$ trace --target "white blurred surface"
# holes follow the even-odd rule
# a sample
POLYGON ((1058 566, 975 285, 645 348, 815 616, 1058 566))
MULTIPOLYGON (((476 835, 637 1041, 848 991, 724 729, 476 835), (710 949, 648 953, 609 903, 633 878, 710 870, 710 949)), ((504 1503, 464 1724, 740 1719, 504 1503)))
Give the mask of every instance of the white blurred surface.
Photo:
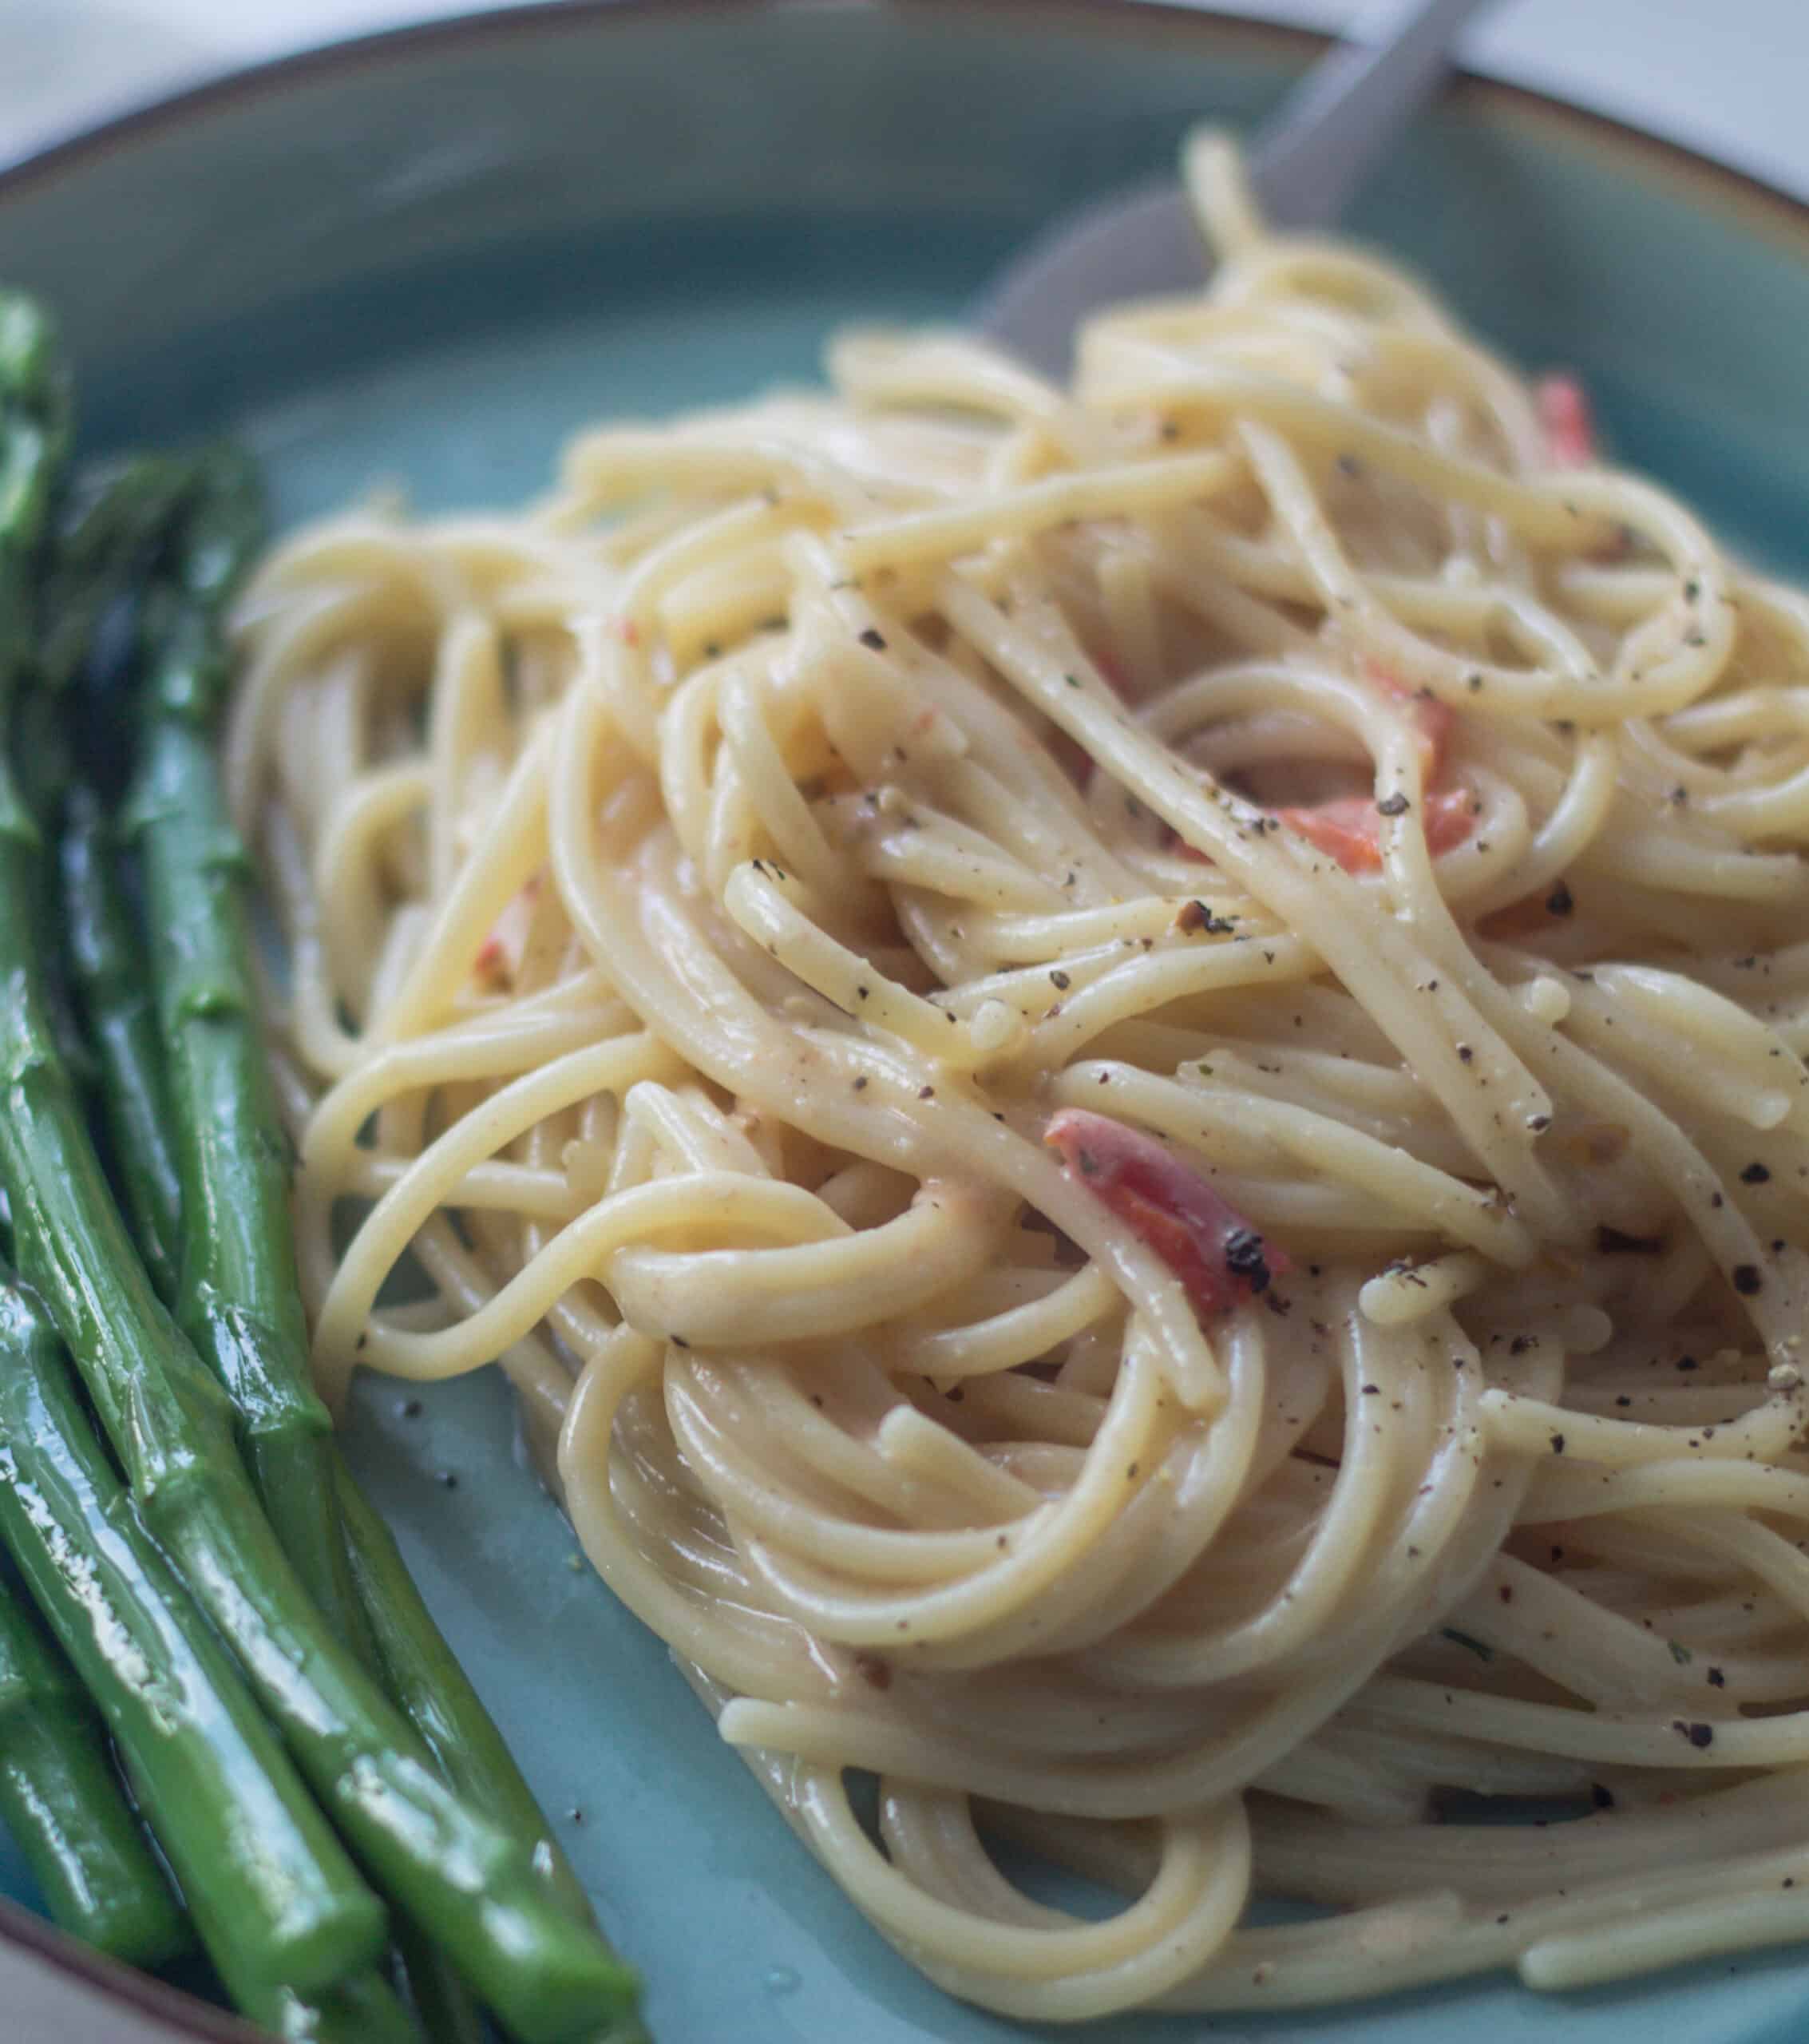
MULTIPOLYGON (((1802 92, 1809 75, 1809 0, 1500 0, 1499 8, 1463 42, 1464 60, 1486 73, 1546 89, 1649 128, 1809 197, 1809 121, 1803 119, 1802 92)), ((0 0, 0 162, 101 117, 238 64, 357 33, 472 10, 476 0, 0 0)), ((1221 10, 1329 27, 1385 19, 1397 0, 1217 0, 1221 10)))

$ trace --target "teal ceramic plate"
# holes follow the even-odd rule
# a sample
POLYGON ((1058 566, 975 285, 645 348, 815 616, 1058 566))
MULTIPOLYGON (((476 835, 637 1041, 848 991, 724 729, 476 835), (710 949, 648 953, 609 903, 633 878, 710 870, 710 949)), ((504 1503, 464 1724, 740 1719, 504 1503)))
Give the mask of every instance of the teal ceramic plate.
MULTIPOLYGON (((93 445, 239 429, 267 455, 283 517, 306 517, 378 482, 400 482, 423 507, 509 502, 539 486, 562 437, 600 414, 663 412, 813 374, 821 337, 842 319, 954 315, 1015 243, 1064 205, 1166 164, 1190 119, 1260 116, 1313 51, 1312 41, 1150 4, 1035 5, 991 0, 774 6, 580 2, 392 35, 274 66, 129 119, 0 176, 0 275, 42 290, 60 309, 80 362, 93 445)), ((658 1642, 612 1602, 517 1452, 505 1388, 491 1377, 444 1387, 411 1419, 395 1386, 363 1384, 350 1444, 456 1646, 492 1703, 623 1945, 646 1969, 652 2026, 664 2044, 976 2044, 1024 2030, 948 2002, 885 1946, 821 1873, 709 1725, 658 1642)), ((1581 369, 1623 455, 1679 488, 1753 552, 1809 573, 1809 212, 1679 153, 1530 97, 1469 83, 1414 135, 1360 208, 1356 228, 1420 266, 1510 355, 1581 369)), ((1498 1980, 1329 2013, 1212 2024, 1213 2038, 1431 2044, 1462 2029, 1480 2044, 1626 2044, 1656 2030, 1671 2044, 1783 2044, 1809 2034, 1809 1963, 1792 1953, 1724 1963, 1629 1989, 1542 2000, 1498 1980)), ((1207 2025, 1137 2018, 1095 2028, 1111 2044, 1178 2044, 1207 2025)), ((141 2034, 122 2003, 114 2018, 35 2034, 89 2038, 141 2034)), ((0 1843, 0 1891, 31 1902, 23 1872, 0 1843)))

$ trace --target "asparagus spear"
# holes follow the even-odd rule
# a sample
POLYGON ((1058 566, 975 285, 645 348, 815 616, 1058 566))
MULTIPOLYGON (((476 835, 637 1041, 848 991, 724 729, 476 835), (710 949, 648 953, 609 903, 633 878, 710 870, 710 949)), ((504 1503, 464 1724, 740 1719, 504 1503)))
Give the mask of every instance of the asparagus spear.
MULTIPOLYGON (((121 648, 129 644, 129 629, 103 634, 107 621, 130 607, 124 601, 192 481, 190 465, 160 457, 138 457, 125 469, 89 473, 70 491, 46 561, 33 670, 48 687, 28 692, 19 705, 16 751, 25 805, 47 838, 56 836, 66 814, 69 834, 61 849, 69 953, 46 961, 51 1016, 65 1059, 84 1087, 101 1089, 115 1164, 160 1293, 174 1288, 175 1171, 156 1111, 160 1103, 141 1056, 151 1025, 132 936, 98 824, 99 804, 88 787, 70 788, 69 731, 52 696, 93 663, 104 636, 121 648), (87 1008, 85 1036, 79 1026, 77 1007, 87 1008)), ((113 773, 129 739, 117 721, 91 720, 81 735, 89 763, 104 759, 113 773)), ((47 863, 41 881, 47 901, 55 895, 58 875, 47 863)))
MULTIPOLYGON (((422 1601, 386 1526, 361 1494, 334 1442, 315 1423, 287 1215, 285 1144, 259 1040, 249 950, 247 869, 231 831, 209 739, 230 678, 216 620, 229 577, 230 533, 250 528, 252 479, 236 457, 224 453, 208 464, 200 485, 200 537, 185 541, 193 569, 165 584, 147 606, 147 736, 132 811, 154 921, 185 936, 158 956, 159 1008, 174 1086, 185 1211, 216 1213, 230 1202, 238 1226, 188 1243, 183 1297, 204 1266, 212 1312, 237 1309, 260 1337, 259 1406, 274 1416, 256 1471, 290 1469, 311 1496, 322 1475, 340 1515, 370 1661, 455 1788, 528 1847, 544 1884, 576 1923, 594 1923, 588 1899, 505 1743, 422 1601)), ((449 2043, 477 2028, 417 1939, 405 1941, 405 1960, 430 2034, 449 2043)), ((268 1487, 265 1496, 280 1536, 286 1519, 268 1487)))
MULTIPOLYGON (((481 1994, 528 2044, 556 2044, 612 2018, 632 2004, 633 1979, 599 1940, 564 1918, 539 1887, 526 1850, 449 1792, 433 1771, 426 1749, 314 1607, 275 1540, 237 1456, 230 1404, 157 1300, 113 1205, 48 1020, 42 960, 43 933, 33 925, 42 850, 9 768, 0 760, 0 977, 10 996, 0 1018, 0 1183, 8 1194, 22 1269, 44 1296, 81 1370, 147 1522, 237 1655, 254 1689, 336 1823, 385 1888, 451 1952, 481 1994)), ((0 361, 0 387, 28 390, 41 410, 48 357, 41 343, 36 362, 0 361), (34 367, 38 390, 14 372, 34 367)), ((26 578, 15 569, 0 640, 18 641, 26 578)), ((18 663, 0 671, 0 711, 10 711, 18 663)), ((33 406, 12 398, 10 413, 30 421, 33 406)))
MULTIPOLYGON (((172 1858, 191 1869, 210 1955, 236 2006, 279 2037, 329 2044, 418 2044, 406 2012, 372 1967, 312 1985, 340 1966, 272 1967, 255 1915, 261 1906, 293 1908, 294 1856, 256 1790, 235 1765, 236 1741, 216 1728, 222 1713, 247 1727, 261 1757, 368 1919, 381 1921, 214 1638, 148 1542, 74 1403, 59 1344, 41 1305, 18 1287, 0 1295, 0 1348, 21 1377, 0 1384, 0 1486, 18 1483, 16 1498, 0 1488, 0 1540, 28 1565, 50 1609, 73 1625, 96 1693, 117 1674, 122 1685, 110 1714, 143 1805, 153 1814, 172 1858), (172 1769, 165 1743, 184 1736, 174 1699, 188 1696, 195 1674, 182 1656, 193 1645, 220 1694, 193 1718, 199 1748, 172 1769), (121 1543, 126 1572, 113 1583, 93 1559, 109 1532, 121 1543), (87 1496, 85 1519, 55 1516, 54 1502, 87 1496), (164 1630, 136 1633, 133 1622, 148 1617, 164 1630)), ((34 1703, 46 1701, 62 1713, 38 1735, 73 1749, 65 1784, 11 1734, 23 1708, 0 1718, 0 1792, 16 1769, 30 1786, 22 1808, 0 1800, 60 1923, 93 1944, 133 1963, 153 1967, 187 1947, 188 1929, 93 1733, 89 1702, 14 1606, 0 1606, 0 1712, 25 1685, 9 1683, 6 1662, 14 1630, 26 1633, 26 1650, 10 1657, 34 1703), (57 1856, 33 1850, 37 1832, 47 1832, 57 1856), (31 1647, 48 1671, 32 1672, 31 1647)), ((433 2044, 462 2044, 456 2032, 433 2030, 433 2044)), ((368 1925, 346 1955, 376 1942, 368 1925)))
POLYGON ((384 1682, 456 1788, 526 1845, 548 1888, 578 1923, 592 1922, 588 1901, 504 1741, 426 1610, 385 1524, 362 1496, 316 1413, 287 1214, 287 1149, 258 1036, 248 925, 248 871, 226 813, 211 739, 231 677, 217 620, 231 583, 234 536, 255 530, 254 478, 240 458, 224 450, 207 463, 178 552, 182 558, 147 604, 144 738, 130 810, 154 924, 183 937, 156 956, 158 1003, 172 1095, 185 1214, 229 1218, 186 1234, 183 1297, 196 1293, 192 1333, 206 1312, 236 1313, 257 1335, 258 1404, 273 1416, 266 1460, 293 1459, 311 1485, 321 1478, 341 1517, 356 1591, 384 1682))
MULTIPOLYGON (((36 672, 53 690, 62 688, 93 664, 108 638, 106 628, 194 482, 191 464, 172 457, 140 454, 118 462, 87 467, 62 492, 49 558, 44 563, 34 663, 36 672)), ((130 650, 129 615, 111 641, 121 653, 130 650)), ((105 733, 122 758, 129 734, 105 733)))
POLYGON ((42 1635, 18 1598, 0 1591, 0 1811, 38 1881, 54 1922, 93 1947, 130 1964, 154 1967, 188 1947, 188 1925, 113 1770, 101 1725, 65 1660, 42 1635))
POLYGON ((73 788, 65 804, 60 862, 68 953, 87 1035, 99 1068, 101 1103, 115 1176, 123 1194, 139 1252, 160 1297, 173 1299, 180 1274, 180 1181, 168 1133, 169 1113, 148 970, 115 870, 113 847, 101 804, 85 782, 73 788))
MULTIPOLYGON (((489 2044, 494 2034, 450 1956, 433 1943, 416 1924, 404 1919, 397 1928, 395 1958, 399 1982, 414 2010, 417 2030, 432 2044, 489 2044)), ((616 2044, 612 2030, 609 2044, 616 2044)))
POLYGON ((342 1459, 336 1472, 341 1510, 356 1588, 371 1626, 386 1685, 457 1789, 529 1844, 543 1883, 576 1922, 592 1922, 589 1900, 501 1733, 425 1605, 386 1523, 362 1493, 342 1459))
MULTIPOLYGON (((64 802, 59 871, 73 980, 99 1068, 100 1105, 141 1254, 161 1297, 174 1300, 180 1278, 180 1182, 167 1131, 170 1115, 148 967, 120 881, 110 823, 93 787, 77 782, 64 802)), ((127 599, 193 479, 188 465, 142 456, 97 481, 77 517, 65 520, 46 595, 48 628, 41 633, 39 673, 65 689, 93 664, 96 640, 110 609, 127 599)), ((404 2009, 379 1975, 371 1970, 310 1995, 259 1979, 236 1950, 216 1954, 216 1967, 236 2006, 281 2038, 322 2039, 322 2044, 414 2044, 415 2032, 404 2009)), ((89 725, 83 749, 93 757, 97 735, 113 739, 114 765, 121 758, 117 725, 104 720, 89 725)), ((418 1964, 430 1972, 444 1963, 431 1951, 418 1964)), ((469 2044, 481 2044, 480 2030, 466 2031, 469 2044)), ((446 2044, 461 2044, 450 2026, 446 2044)))
POLYGON ((212 1633, 145 1533, 77 1402, 60 1345, 42 1304, 7 1272, 0 1272, 0 1532, 31 1593, 121 1749, 209 1951, 263 1987, 322 1987, 372 1960, 383 1941, 383 1911, 352 1868, 212 1633))
MULTIPOLYGON (((160 976, 176 1073, 184 1081, 185 1123, 171 1114, 156 1003, 147 991, 148 969, 108 871, 97 806, 71 805, 64 854, 65 896, 78 969, 100 1056, 103 1103, 121 1148, 144 1125, 137 1170, 121 1170, 137 1241, 158 1289, 233 1400, 253 1480, 287 1559, 338 1634, 376 1671, 375 1648, 353 1588, 338 1519, 331 1419, 311 1386, 286 1213, 287 1154, 250 1015, 248 989, 219 970, 212 924, 200 925, 194 947, 163 946, 160 976), (211 1187, 232 1180, 237 1166, 246 1182, 267 1190, 279 1220, 272 1236, 282 1258, 268 1284, 235 1285, 248 1214, 209 1198, 211 1187), (210 1115, 209 1083, 255 1090, 271 1111, 249 1147, 236 1119, 210 1115), (167 1131, 181 1125, 195 1136, 184 1151, 196 1214, 225 1216, 225 1227, 192 1226, 183 1252, 183 1177, 167 1131)), ((447 1955, 406 1919, 396 1927, 402 1972, 426 2034, 437 2044, 483 2044, 482 2017, 447 1955)), ((369 1991, 353 2003, 307 2005, 291 1996, 278 2007, 239 1998, 240 2005, 283 2037, 363 2036, 369 1991)), ((223 815, 202 819, 200 887, 239 907, 231 877, 212 863, 232 837, 223 815)), ((192 650, 164 602, 152 601, 141 624, 160 656, 182 661, 192 650)), ((156 497, 155 460, 148 487, 131 469, 117 477, 115 492, 137 503, 156 497)), ((214 598, 224 596, 245 549, 237 545, 218 558, 214 598)), ((254 538, 259 522, 255 494, 243 507, 243 530, 254 538)))
MULTIPOLYGON (((224 810, 208 735, 227 681, 218 612, 260 524, 255 477, 234 456, 218 454, 204 469, 196 517, 182 534, 179 570, 152 588, 142 623, 148 663, 143 770, 129 807, 144 857, 153 922, 182 930, 181 946, 165 944, 156 959, 160 1020, 180 1133, 179 1205, 216 1224, 190 1227, 182 1259, 176 1317, 205 1358, 211 1360, 239 1412, 254 1477, 284 1551, 323 1607, 406 1709, 420 1690, 411 1649, 425 1645, 442 1679, 449 1670, 455 1721, 452 1736, 467 1728, 485 1751, 495 1748, 505 1793, 489 1800, 444 1766, 445 1753, 429 1735, 441 1771, 504 1827, 520 1825, 540 1868, 556 1853, 544 1820, 406 1575, 385 1527, 358 1497, 313 1388, 287 1211, 287 1153, 259 1040, 251 977, 243 858, 224 810), (399 1577, 414 1634, 400 1642, 406 1677, 379 1658, 369 1597, 347 1575, 361 1538, 342 1533, 341 1497, 350 1490, 363 1511, 363 1543, 377 1553, 379 1595, 399 1577), (469 1697, 477 1723, 461 1728, 457 1705, 469 1697)), ((445 1956, 412 1925, 399 1932, 400 1955, 413 1998, 436 2044, 477 2044, 484 2030, 474 2003, 445 1956)), ((580 1888, 567 1876, 559 1896, 580 1923, 590 1921, 580 1888)))
POLYGON ((287 1559, 340 1637, 370 1658, 338 1531, 331 1418, 307 1377, 307 1345, 287 1218, 288 1145, 277 1116, 258 1037, 245 960, 244 853, 223 810, 207 729, 226 679, 218 616, 262 535, 262 505, 250 465, 223 454, 212 461, 188 515, 179 520, 143 599, 141 632, 150 664, 136 772, 125 811, 125 829, 142 853, 151 927, 160 934, 152 963, 183 1225, 175 1318, 231 1397, 253 1480, 287 1559))
MULTIPOLYGON (((375 1970, 359 1973, 319 1995, 305 1998, 287 1988, 271 1988, 243 1977, 230 1957, 216 1965, 230 1998, 240 2012, 275 2037, 297 2044, 419 2044, 416 2031, 401 2002, 375 1970)), ((431 2044, 442 2044, 438 2033, 429 2033, 431 2044)), ((448 2038, 445 2044, 458 2044, 458 2039, 448 2038)))
MULTIPOLYGON (((26 671, 36 655, 32 586, 41 562, 42 541, 62 494, 70 432, 70 406, 67 380, 48 327, 34 303, 18 295, 0 291, 0 675, 26 671)), ((53 800, 66 757, 61 732, 53 726, 21 732, 25 770, 18 794, 30 811, 37 802, 53 800)), ((46 1018, 71 1071, 82 1083, 92 1076, 72 1012, 59 957, 52 957, 46 972, 46 1018)), ((51 882, 47 873, 35 880, 39 913, 46 909, 51 882)))

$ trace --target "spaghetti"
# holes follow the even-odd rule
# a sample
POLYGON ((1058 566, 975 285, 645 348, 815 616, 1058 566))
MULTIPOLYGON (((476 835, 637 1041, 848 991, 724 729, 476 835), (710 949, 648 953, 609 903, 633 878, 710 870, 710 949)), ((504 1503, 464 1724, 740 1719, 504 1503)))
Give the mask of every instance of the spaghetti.
POLYGON ((1343 244, 1265 232, 1224 144, 1202 137, 1188 169, 1220 267, 1201 297, 1114 311, 1086 329, 1073 390, 1055 389, 963 336, 851 335, 831 350, 832 391, 577 438, 552 497, 517 517, 354 513, 291 537, 249 596, 229 772, 240 821, 259 841, 292 960, 275 1055, 300 1147, 297 1217, 322 1384, 336 1396, 356 1365, 426 1380, 502 1362, 592 1561, 677 1659, 794 1825, 881 1932, 950 1991, 1021 2018, 1320 2002, 1503 1965, 1555 1988, 1809 1933, 1809 1484, 1800 1357, 1809 1153, 1809 599, 1744 569, 1664 491, 1601 465, 1576 385, 1528 388, 1394 268, 1343 244), (1047 1907, 1004 1876, 989 1840, 1075 1868, 1134 1898, 1097 1922, 1047 1907), (1463 1821, 1471 1797, 1569 1799, 1588 1814, 1534 1829, 1463 1821), (1328 1906, 1311 1921, 1252 1925, 1253 1890, 1328 1906), (879 1777, 877 1839, 849 1800, 853 1770, 879 1777), (378 1303, 410 1251, 432 1296, 378 1303))

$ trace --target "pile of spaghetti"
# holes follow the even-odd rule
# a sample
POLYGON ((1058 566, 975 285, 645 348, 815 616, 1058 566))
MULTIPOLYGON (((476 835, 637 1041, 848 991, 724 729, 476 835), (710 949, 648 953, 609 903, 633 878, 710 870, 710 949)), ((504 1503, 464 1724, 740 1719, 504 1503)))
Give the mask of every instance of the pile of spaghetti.
POLYGON ((1265 233, 1223 145, 1204 138, 1188 164, 1220 267, 1205 295, 1097 319, 1062 390, 954 334, 842 339, 822 393, 578 438, 552 497, 520 515, 421 521, 362 511, 299 533, 269 560, 247 602, 230 776, 291 950, 276 1055, 299 1143, 299 1221, 322 1384, 337 1393, 357 1365, 418 1380, 503 1364, 596 1567, 659 1635, 809 1845, 885 1936, 956 1994, 1027 2018, 1321 2002, 1505 1965, 1551 1988, 1809 1933, 1809 1470, 1801 1363, 1809 1162, 1809 598, 1748 572, 1663 490, 1601 465, 1575 382, 1528 386, 1393 268, 1342 244, 1265 233), (1095 1876, 1134 1898, 1102 1919, 1063 1914, 1006 1879, 999 1843, 1095 1876), (1475 1798, 1557 1799, 1577 1821, 1481 1826, 1475 1798), (1249 1920, 1253 1893, 1331 1906, 1282 1924, 1249 1920), (410 1251, 432 1297, 378 1303, 410 1251), (877 1837, 849 1803, 858 1773, 879 1779, 877 1837))

